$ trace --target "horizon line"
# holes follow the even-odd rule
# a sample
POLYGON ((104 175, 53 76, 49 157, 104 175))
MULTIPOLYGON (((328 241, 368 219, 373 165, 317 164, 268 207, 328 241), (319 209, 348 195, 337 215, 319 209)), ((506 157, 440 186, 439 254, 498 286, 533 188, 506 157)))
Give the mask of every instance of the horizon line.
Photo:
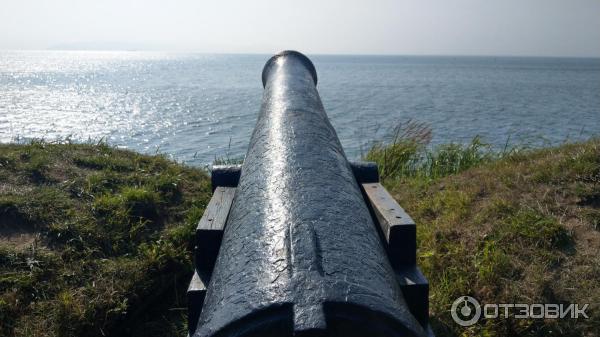
MULTIPOLYGON (((386 57, 461 57, 516 58, 556 58, 589 59, 600 59, 600 55, 544 55, 522 54, 445 54, 441 53, 437 54, 417 54, 407 53, 403 54, 395 53, 348 53, 344 52, 340 53, 316 52, 316 53, 307 52, 307 53, 296 50, 304 54, 315 56, 363 56, 386 57)), ((163 49, 150 49, 146 48, 134 49, 128 49, 80 48, 56 48, 34 49, 6 49, 0 48, 0 52, 128 52, 169 53, 192 54, 219 55, 273 55, 277 53, 267 52, 214 52, 195 50, 163 49)))

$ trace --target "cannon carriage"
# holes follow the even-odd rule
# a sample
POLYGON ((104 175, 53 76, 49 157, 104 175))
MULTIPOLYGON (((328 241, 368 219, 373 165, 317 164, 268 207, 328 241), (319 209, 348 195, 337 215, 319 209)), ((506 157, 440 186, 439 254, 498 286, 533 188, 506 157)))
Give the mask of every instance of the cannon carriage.
POLYGON ((348 162, 336 133, 328 119, 316 88, 317 74, 314 65, 306 56, 294 51, 285 51, 274 56, 266 63, 262 75, 264 94, 258 118, 243 165, 213 167, 211 178, 214 192, 196 231, 195 271, 188 290, 189 335, 197 337, 257 336, 433 336, 428 321, 428 283, 416 265, 416 227, 414 222, 394 200, 380 183, 375 163, 348 162))

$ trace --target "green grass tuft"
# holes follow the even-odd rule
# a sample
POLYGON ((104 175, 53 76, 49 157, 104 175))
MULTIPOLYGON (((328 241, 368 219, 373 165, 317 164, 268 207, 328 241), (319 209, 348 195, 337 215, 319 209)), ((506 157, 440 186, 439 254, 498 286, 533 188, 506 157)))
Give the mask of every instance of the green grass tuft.
POLYGON ((454 144, 448 144, 439 146, 433 149, 429 149, 426 144, 421 143, 413 139, 395 139, 390 143, 375 143, 363 158, 368 161, 378 162, 380 170, 380 175, 382 179, 409 177, 418 177, 434 179, 462 172, 472 167, 501 158, 502 154, 493 151, 489 145, 483 142, 480 137, 475 137, 468 145, 454 144))

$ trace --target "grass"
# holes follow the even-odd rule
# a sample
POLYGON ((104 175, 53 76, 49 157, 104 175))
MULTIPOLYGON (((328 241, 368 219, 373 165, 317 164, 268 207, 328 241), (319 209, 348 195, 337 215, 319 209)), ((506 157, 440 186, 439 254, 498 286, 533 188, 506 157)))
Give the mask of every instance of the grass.
POLYGON ((185 336, 186 330, 185 292, 191 273, 191 247, 194 228, 210 196, 210 183, 205 171, 186 167, 172 162, 161 156, 147 156, 112 148, 106 145, 56 144, 34 142, 26 145, 0 144, 0 336, 185 336))
POLYGON ((232 156, 230 152, 231 148, 231 139, 230 137, 228 146, 224 156, 215 157, 213 161, 211 166, 220 165, 234 165, 243 164, 244 158, 244 156, 232 156))
POLYGON ((466 145, 451 143, 438 146, 432 150, 428 146, 431 139, 431 131, 427 125, 410 121, 395 127, 388 142, 375 142, 364 156, 364 160, 377 162, 380 170, 380 175, 383 180, 398 177, 416 177, 426 179, 435 179, 452 174, 459 173, 472 167, 516 153, 521 149, 515 147, 509 149, 507 145, 502 151, 496 151, 488 144, 484 143, 480 137, 473 138, 470 143, 466 145))
POLYGON ((430 282, 430 302, 432 325, 437 336, 597 336, 600 326, 600 235, 598 226, 600 217, 600 139, 539 150, 531 150, 494 152, 477 138, 467 145, 449 145, 428 149, 418 137, 397 137, 387 144, 375 144, 365 157, 379 163, 384 185, 415 220, 418 227, 418 262, 430 282), (489 319, 467 328, 456 325, 450 315, 450 306, 460 295, 470 295, 485 303, 589 303, 588 319, 489 319))
MULTIPOLYGON (((398 131, 390 142, 375 144, 365 158, 379 162, 383 183, 418 223, 419 264, 430 281, 431 321, 437 336, 596 336, 600 328, 599 308, 600 298, 600 140, 538 150, 506 150, 497 153, 478 139, 466 145, 452 144, 431 149, 426 145, 429 138, 427 128, 412 127, 411 131, 398 131), (483 320, 468 329, 453 323, 449 310, 452 303, 459 295, 471 295, 485 303, 590 303, 588 320, 523 320, 507 319, 483 320)), ((147 156, 112 148, 106 145, 56 144, 35 142, 27 145, 0 144, 0 336, 184 336, 186 332, 185 292, 191 273, 193 230, 210 197, 210 184, 205 171, 176 164, 160 156, 147 156)))

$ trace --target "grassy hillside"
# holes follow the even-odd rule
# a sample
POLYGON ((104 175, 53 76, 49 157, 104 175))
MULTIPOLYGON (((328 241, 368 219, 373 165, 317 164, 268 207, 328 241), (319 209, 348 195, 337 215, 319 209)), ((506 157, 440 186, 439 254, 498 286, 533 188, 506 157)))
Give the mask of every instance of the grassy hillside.
POLYGON ((50 144, 35 143, 28 145, 0 145, 0 336, 185 336, 185 292, 191 273, 191 244, 193 230, 210 196, 209 180, 204 172, 179 165, 159 156, 145 156, 100 145, 50 144))
POLYGON ((431 284, 430 298, 434 329, 438 336, 598 336, 600 329, 600 172, 600 140, 533 151, 518 151, 492 152, 476 138, 469 146, 448 145, 427 151, 417 138, 395 139, 391 144, 378 144, 367 154, 367 158, 379 162, 385 185, 416 222, 418 227, 418 261, 431 284), (450 315, 451 304, 461 295, 470 295, 485 303, 590 303, 587 320, 555 319, 543 320, 489 319, 466 329, 454 323, 450 315))
MULTIPOLYGON (((35 143, 27 145, 0 145, 0 336, 185 336, 185 291, 191 272, 191 246, 193 229, 210 197, 209 180, 204 172, 174 163, 160 156, 147 156, 99 145, 54 144, 35 143)), ((438 336, 519 336, 596 336, 600 328, 600 148, 599 140, 534 151, 491 152, 477 139, 469 146, 448 145, 430 152, 416 139, 396 139, 390 144, 377 144, 367 155, 367 159, 378 161, 387 187, 418 223, 419 263, 431 283, 431 312, 434 329, 438 336), (449 308, 458 295, 471 295, 486 303, 591 303, 589 320, 490 320, 464 329, 451 321, 449 308)))

